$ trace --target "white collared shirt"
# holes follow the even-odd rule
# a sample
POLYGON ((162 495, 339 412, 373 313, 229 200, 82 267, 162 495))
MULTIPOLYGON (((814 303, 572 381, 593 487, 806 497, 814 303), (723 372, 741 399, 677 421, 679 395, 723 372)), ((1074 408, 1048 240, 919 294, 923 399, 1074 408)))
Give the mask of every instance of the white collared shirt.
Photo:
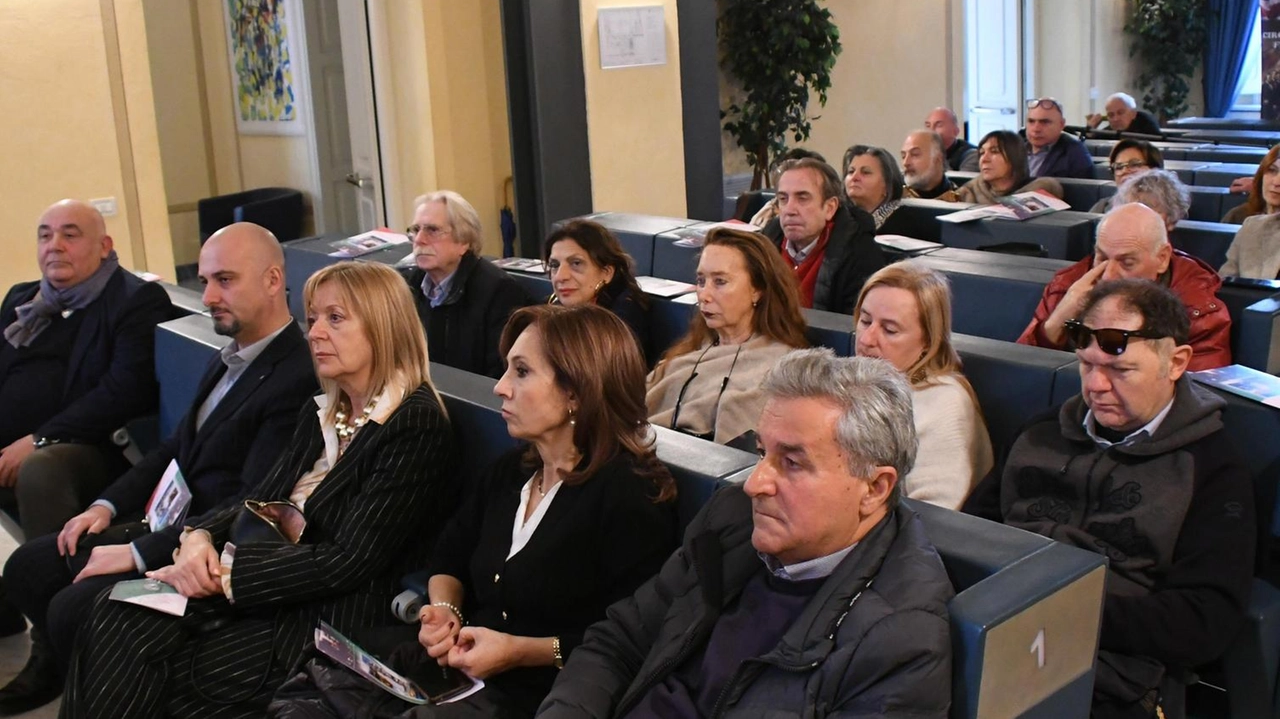
POLYGON ((536 472, 523 487, 521 491, 521 500, 513 524, 511 545, 507 557, 508 561, 525 547, 533 535, 549 508, 564 482, 558 482, 542 497, 540 502, 526 521, 525 517, 535 480, 538 476, 536 472))

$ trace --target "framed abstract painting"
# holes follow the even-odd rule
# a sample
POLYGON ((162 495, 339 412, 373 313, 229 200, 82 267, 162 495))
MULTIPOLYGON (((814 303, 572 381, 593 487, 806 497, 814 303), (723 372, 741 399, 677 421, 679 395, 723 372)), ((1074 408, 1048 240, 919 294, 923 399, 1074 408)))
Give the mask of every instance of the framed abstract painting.
POLYGON ((306 82, 302 28, 301 7, 295 0, 224 0, 228 39, 234 108, 238 131, 243 134, 297 135, 306 133, 304 106, 306 82))

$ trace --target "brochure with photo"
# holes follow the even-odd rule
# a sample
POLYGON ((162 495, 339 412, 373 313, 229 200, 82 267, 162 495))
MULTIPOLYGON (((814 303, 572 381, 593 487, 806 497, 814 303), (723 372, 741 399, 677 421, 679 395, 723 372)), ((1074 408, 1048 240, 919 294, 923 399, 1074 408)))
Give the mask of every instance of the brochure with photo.
POLYGON ((998 204, 986 205, 938 216, 939 221, 957 223, 987 218, 997 218, 1019 221, 1071 208, 1067 203, 1046 193, 1038 191, 1031 191, 1001 198, 998 204))
POLYGON ((645 293, 667 298, 675 297, 694 292, 695 286, 688 283, 648 276, 637 276, 636 280, 639 287, 645 293))
POLYGON ((1189 372, 1193 379, 1207 385, 1274 407, 1280 408, 1280 377, 1237 364, 1224 367, 1189 372))
POLYGON ((189 599, 180 594, 174 587, 158 580, 145 578, 117 582, 112 589, 108 599, 139 605, 157 611, 179 617, 183 617, 189 599))
POLYGON ((146 520, 152 532, 159 531, 170 526, 180 525, 184 521, 192 498, 192 494, 175 459, 171 460, 151 496, 146 507, 146 520))
POLYGON ((395 245, 409 244, 410 240, 407 235, 393 231, 388 228, 379 229, 364 233, 336 242, 332 246, 336 249, 329 256, 344 258, 353 258, 361 256, 395 245))
POLYGON ((497 258, 492 261, 498 267, 504 270, 535 274, 544 274, 546 270, 544 263, 540 260, 533 258, 509 257, 511 258, 497 258))
POLYGON ((417 681, 404 676, 392 669, 322 620, 314 632, 314 642, 319 651, 374 684, 404 701, 419 705, 447 703, 461 699, 477 691, 484 686, 483 681, 469 677, 464 673, 430 662, 432 675, 416 677, 417 681))

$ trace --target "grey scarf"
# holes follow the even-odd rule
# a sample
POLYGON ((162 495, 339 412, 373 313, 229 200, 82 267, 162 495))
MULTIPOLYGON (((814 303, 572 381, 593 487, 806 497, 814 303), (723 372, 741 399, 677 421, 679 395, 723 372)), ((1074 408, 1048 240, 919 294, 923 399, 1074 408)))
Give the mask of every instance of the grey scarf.
POLYGON ((17 307, 17 319, 4 330, 4 337, 15 348, 27 346, 47 328, 55 314, 83 309, 97 299, 114 273, 119 268, 118 255, 113 249, 95 272, 82 282, 62 290, 55 289, 46 278, 42 279, 38 291, 31 301, 17 307))

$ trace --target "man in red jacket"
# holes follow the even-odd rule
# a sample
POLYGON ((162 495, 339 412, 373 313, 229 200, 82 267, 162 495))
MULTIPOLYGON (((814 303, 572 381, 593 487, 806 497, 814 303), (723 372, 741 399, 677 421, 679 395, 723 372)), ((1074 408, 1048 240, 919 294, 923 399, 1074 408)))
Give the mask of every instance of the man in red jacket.
POLYGON ((1191 324, 1190 343, 1194 351, 1189 369, 1194 371, 1228 365, 1232 363, 1229 342, 1231 321, 1225 304, 1215 295, 1222 282, 1215 271, 1201 260, 1173 249, 1168 240, 1164 222, 1158 213, 1142 204, 1130 203, 1109 212, 1099 224, 1094 254, 1056 273, 1046 288, 1031 322, 1018 339, 1018 343, 1060 349, 1066 349, 1065 322, 1078 317, 1085 298, 1096 284, 1105 280, 1128 278, 1151 280, 1169 288, 1186 306, 1191 324))

